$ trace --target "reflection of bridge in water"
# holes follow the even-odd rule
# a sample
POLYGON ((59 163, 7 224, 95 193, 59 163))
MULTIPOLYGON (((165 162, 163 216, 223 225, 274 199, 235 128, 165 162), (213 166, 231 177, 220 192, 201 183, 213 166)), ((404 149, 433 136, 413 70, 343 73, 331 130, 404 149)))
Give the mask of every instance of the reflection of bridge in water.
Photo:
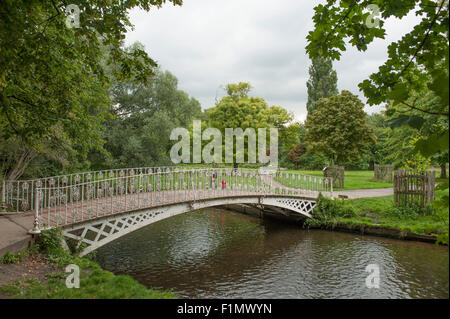
POLYGON ((65 237, 72 247, 78 247, 83 244, 82 256, 126 234, 160 220, 186 212, 211 207, 236 204, 244 204, 256 206, 262 209, 270 207, 279 212, 289 211, 310 218, 319 192, 332 194, 332 182, 326 178, 302 175, 298 173, 276 172, 272 174, 250 169, 216 168, 194 168, 167 167, 163 168, 146 168, 100 171, 53 177, 27 181, 5 181, 2 190, 2 205, 17 212, 33 210, 35 214, 35 223, 31 233, 38 233, 43 229, 61 227, 65 237))

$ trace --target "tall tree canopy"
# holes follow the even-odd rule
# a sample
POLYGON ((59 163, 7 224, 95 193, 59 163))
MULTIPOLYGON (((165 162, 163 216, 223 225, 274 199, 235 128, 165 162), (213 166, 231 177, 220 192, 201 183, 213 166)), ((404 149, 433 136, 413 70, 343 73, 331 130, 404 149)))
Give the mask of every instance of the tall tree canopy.
MULTIPOLYGON (((5 0, 0 7, 0 137, 3 144, 11 145, 18 150, 22 149, 25 156, 19 156, 17 161, 2 165, 2 175, 9 175, 8 178, 17 178, 21 170, 16 167, 22 158, 30 159, 27 154, 34 154, 43 152, 54 153, 76 148, 77 153, 87 153, 89 149, 101 146, 101 123, 110 104, 106 90, 109 84, 109 77, 104 73, 103 49, 106 45, 111 52, 106 63, 118 65, 112 76, 121 80, 131 79, 140 83, 147 83, 156 64, 143 50, 125 51, 122 45, 127 29, 132 26, 128 17, 128 11, 136 6, 148 11, 153 7, 160 7, 166 0, 135 0, 123 1, 81 0, 70 2, 54 0, 5 0)), ((167 0, 173 3, 181 6, 182 0, 167 0)), ((2 157, 9 159, 10 155, 3 153, 2 157)))
POLYGON ((337 76, 336 72, 332 67, 332 61, 328 58, 317 57, 312 59, 312 63, 309 69, 309 73, 310 77, 307 83, 308 98, 307 105, 307 110, 309 114, 313 112, 315 108, 315 102, 321 98, 325 98, 333 96, 338 94, 337 81, 337 76))
POLYGON ((307 116, 306 124, 307 134, 305 140, 307 146, 308 152, 316 152, 324 155, 334 164, 343 164, 350 161, 358 161, 363 151, 376 141, 372 130, 367 123, 367 116, 363 109, 363 104, 356 95, 344 90, 338 95, 328 98, 323 98, 317 101, 315 111, 307 116))
MULTIPOLYGON (((401 105, 410 111, 418 111, 425 114, 448 117, 449 97, 449 2, 445 0, 403 0, 399 1, 381 0, 330 0, 324 5, 320 4, 315 7, 314 23, 316 28, 307 35, 308 44, 306 49, 311 59, 321 56, 339 60, 342 52, 346 50, 346 41, 360 51, 366 51, 369 44, 373 42, 375 38, 385 38, 384 20, 391 17, 402 18, 413 11, 421 18, 420 22, 407 34, 397 41, 391 43, 388 47, 388 58, 378 71, 359 84, 370 105, 374 105, 393 100, 394 105, 401 105), (418 106, 418 97, 423 96, 429 90, 436 98, 435 103, 429 103, 418 106), (381 16, 374 16, 370 9, 375 5, 381 16)), ((435 152, 448 148, 448 130, 428 140, 434 147, 427 150, 421 149, 423 153, 435 152)), ((404 123, 409 123, 410 119, 403 117, 404 123)))
POLYGON ((201 105, 196 99, 189 97, 187 93, 178 89, 178 79, 169 72, 155 69, 155 75, 146 86, 139 85, 131 81, 114 83, 111 97, 115 105, 112 112, 116 114, 114 119, 107 121, 104 136, 106 141, 104 148, 109 154, 105 155, 99 152, 92 152, 89 157, 92 163, 93 168, 98 169, 147 166, 168 165, 172 164, 169 157, 170 150, 173 143, 170 139, 172 129, 179 127, 187 128, 192 124, 192 120, 202 118, 201 105))
MULTIPOLYGON (((268 106, 267 102, 262 98, 256 97, 249 97, 248 94, 251 88, 249 83, 242 82, 238 84, 228 84, 226 88, 228 95, 222 98, 216 106, 205 111, 209 120, 209 126, 217 128, 221 131, 223 139, 225 139, 225 128, 241 128, 245 131, 248 128, 254 128, 257 134, 257 128, 277 128, 282 137, 286 129, 285 125, 293 119, 293 115, 283 108, 279 106, 268 106)), ((236 154, 233 154, 233 155, 236 160, 236 154)))

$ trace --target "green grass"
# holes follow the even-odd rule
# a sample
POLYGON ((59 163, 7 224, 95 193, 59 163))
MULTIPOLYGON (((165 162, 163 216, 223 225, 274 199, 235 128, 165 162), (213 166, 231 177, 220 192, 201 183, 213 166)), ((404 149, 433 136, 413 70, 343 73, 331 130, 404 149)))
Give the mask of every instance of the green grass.
POLYGON ((406 232, 408 231, 417 234, 425 234, 430 235, 442 233, 445 227, 449 227, 442 220, 440 215, 430 209, 427 211, 417 213, 414 209, 401 208, 395 205, 393 196, 388 196, 386 197, 382 197, 366 199, 357 199, 349 201, 351 205, 355 208, 358 214, 353 221, 365 222, 368 225, 376 225, 398 229, 406 232))
POLYGON ((0 287, 0 295, 5 298, 18 299, 58 299, 62 298, 89 299, 172 299, 177 297, 172 291, 160 291, 146 288, 131 277, 126 275, 116 275, 108 271, 104 270, 96 263, 87 258, 82 258, 75 256, 64 250, 60 244, 61 236, 60 229, 52 229, 41 234, 38 242, 25 253, 16 254, 17 256, 10 254, 7 259, 2 259, 2 262, 7 263, 19 262, 24 255, 34 254, 38 254, 50 263, 57 266, 58 272, 46 275, 47 279, 43 282, 31 279, 23 280, 19 280, 11 284, 5 285, 0 287), (80 267, 80 288, 67 288, 65 283, 66 279, 69 274, 64 272, 64 267, 70 264, 74 264, 80 267))
MULTIPOLYGON (((378 181, 374 180, 374 171, 345 171, 344 184, 344 188, 334 188, 334 190, 352 190, 359 189, 382 188, 386 188, 393 187, 393 183, 378 181)), ((291 172, 300 173, 305 175, 309 175, 323 177, 323 171, 290 170, 284 171, 285 172, 291 172)))
POLYGON ((65 279, 68 274, 63 273, 47 275, 47 282, 43 283, 35 280, 24 280, 0 287, 0 294, 6 295, 7 298, 18 299, 99 299, 165 299, 176 298, 172 292, 160 291, 149 289, 138 283, 132 277, 121 275, 117 276, 110 272, 101 269, 93 264, 89 268, 83 267, 81 271, 80 288, 67 288, 65 284, 65 279))
MULTIPOLYGON (((338 224, 342 224, 361 228, 365 226, 373 226, 382 227, 399 230, 402 233, 410 233, 421 235, 429 235, 438 236, 438 240, 448 244, 449 217, 448 213, 448 209, 438 208, 431 205, 424 209, 401 207, 395 204, 393 195, 384 197, 366 198, 347 200, 343 201, 339 200, 332 201, 328 199, 323 199, 323 203, 318 205, 314 212, 316 218, 312 220, 307 221, 306 225, 310 225, 323 228, 328 228, 338 224)), ((436 191, 436 199, 439 200, 446 192, 444 191, 436 191)))

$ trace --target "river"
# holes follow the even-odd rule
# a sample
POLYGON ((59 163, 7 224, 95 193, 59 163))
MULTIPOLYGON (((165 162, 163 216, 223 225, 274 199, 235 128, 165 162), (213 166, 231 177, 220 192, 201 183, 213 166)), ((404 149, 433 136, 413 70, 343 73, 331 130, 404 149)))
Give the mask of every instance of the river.
POLYGON ((384 238, 318 230, 307 230, 294 225, 217 209, 187 213, 158 222, 120 238, 99 249, 96 258, 102 267, 117 274, 127 274, 148 287, 171 290, 181 298, 449 298, 449 256, 447 247, 437 247, 432 244, 394 240, 384 238), (369 264, 379 268, 379 288, 367 288, 366 278, 373 273, 365 272, 369 264))

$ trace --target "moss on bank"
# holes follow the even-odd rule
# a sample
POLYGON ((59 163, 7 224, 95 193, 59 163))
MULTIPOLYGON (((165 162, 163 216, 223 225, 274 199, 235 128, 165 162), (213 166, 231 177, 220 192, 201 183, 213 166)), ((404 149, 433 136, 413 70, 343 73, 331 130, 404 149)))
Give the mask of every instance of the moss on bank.
MULTIPOLYGON (((424 209, 420 209, 417 207, 400 207, 395 205, 393 196, 347 200, 331 200, 321 196, 313 213, 314 218, 305 221, 304 226, 312 228, 352 230, 359 232, 403 239, 433 240, 439 243, 448 245, 449 219, 448 210, 437 208, 430 206, 424 209)), ((443 194, 437 194, 438 197, 443 194)))
POLYGON ((17 262, 29 255, 39 255, 46 262, 56 266, 57 272, 46 274, 46 280, 24 279, 0 287, 0 294, 2 298, 45 299, 58 299, 62 298, 91 299, 95 298, 102 299, 169 299, 176 298, 175 293, 168 291, 161 291, 149 289, 135 281, 132 277, 125 275, 115 275, 108 271, 102 269, 98 264, 87 258, 82 258, 72 255, 61 247, 61 234, 59 229, 53 229, 44 232, 39 236, 39 240, 27 251, 15 255, 9 254, 5 255, 0 261, 5 264, 17 262), (74 264, 80 267, 80 288, 66 288, 66 279, 69 274, 64 272, 64 268, 69 264, 74 264))

